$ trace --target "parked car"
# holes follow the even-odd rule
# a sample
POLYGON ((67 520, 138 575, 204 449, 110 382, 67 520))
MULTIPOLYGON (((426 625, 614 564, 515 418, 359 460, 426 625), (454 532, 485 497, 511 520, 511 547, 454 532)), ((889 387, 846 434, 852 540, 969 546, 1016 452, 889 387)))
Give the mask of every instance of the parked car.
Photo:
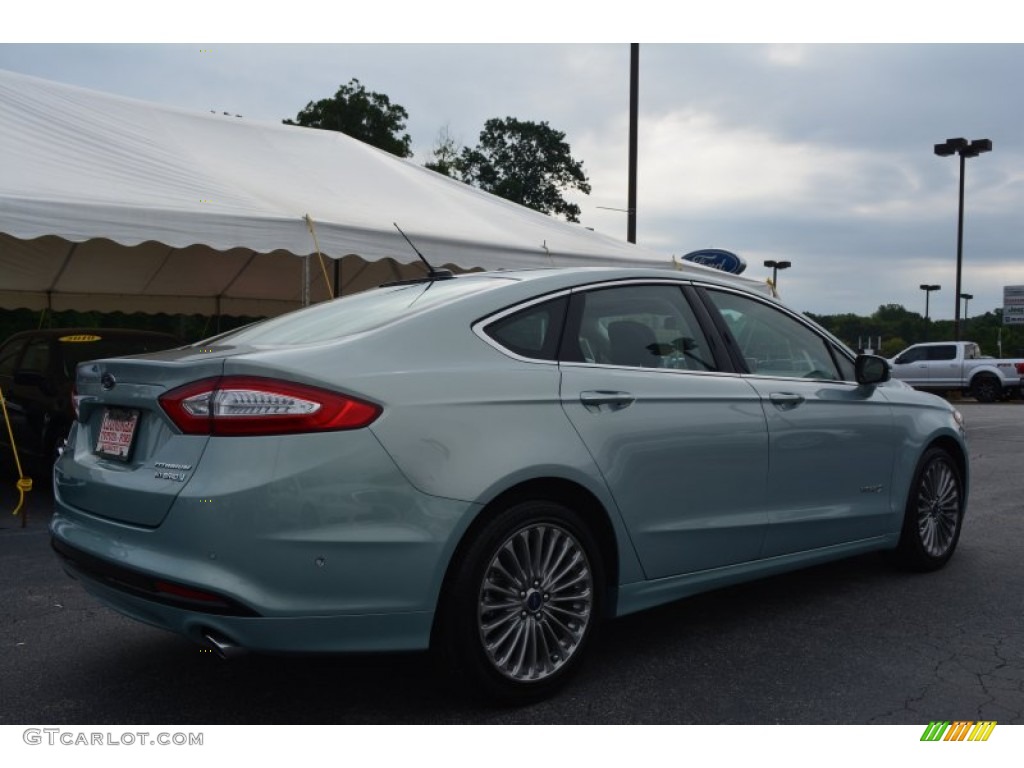
POLYGON ((958 391, 983 403, 989 403, 1019 395, 1024 374, 1024 359, 996 359, 984 356, 976 343, 968 341, 948 341, 917 344, 902 351, 890 361, 894 377, 918 389, 937 392, 958 391))
MULTIPOLYGON (((63 328, 29 331, 13 334, 0 347, 0 388, 3 392, 17 449, 25 464, 43 475, 48 475, 59 444, 67 435, 74 417, 71 395, 76 364, 91 358, 106 358, 167 349, 180 343, 174 336, 162 333, 116 329, 63 328)), ((0 412, 0 462, 11 462, 9 433, 0 412)))
POLYGON ((738 582, 875 550, 887 550, 904 566, 925 571, 943 566, 957 547, 968 494, 968 461, 961 415, 946 402, 891 380, 884 358, 855 355, 820 327, 738 278, 661 270, 587 268, 484 273, 385 287, 307 308, 178 350, 78 367, 78 413, 68 447, 56 465, 52 541, 70 573, 101 601, 136 619, 186 635, 220 653, 437 650, 473 689, 503 702, 548 696, 576 670, 602 620, 738 582))

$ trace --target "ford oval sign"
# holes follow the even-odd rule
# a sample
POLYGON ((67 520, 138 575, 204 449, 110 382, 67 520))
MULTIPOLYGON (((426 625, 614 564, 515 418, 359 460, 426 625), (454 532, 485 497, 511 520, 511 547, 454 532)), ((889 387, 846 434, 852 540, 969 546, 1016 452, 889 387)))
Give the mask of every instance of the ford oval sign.
POLYGON ((726 272, 739 275, 746 269, 746 262, 739 256, 729 251, 720 249, 701 249, 689 253, 682 257, 682 260, 717 269, 726 272))

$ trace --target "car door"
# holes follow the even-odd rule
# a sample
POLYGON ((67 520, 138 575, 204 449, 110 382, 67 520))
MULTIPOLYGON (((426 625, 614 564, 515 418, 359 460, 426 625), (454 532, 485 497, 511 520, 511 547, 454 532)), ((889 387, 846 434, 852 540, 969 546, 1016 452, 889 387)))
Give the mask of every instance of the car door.
POLYGON ((892 361, 892 377, 899 379, 914 387, 925 387, 929 386, 930 370, 928 359, 928 346, 915 346, 907 349, 892 361))
POLYGON ((764 509, 768 468, 768 437, 764 415, 756 392, 741 377, 722 373, 724 350, 713 348, 678 282, 659 284, 621 284, 573 292, 561 355, 561 399, 564 410, 596 462, 623 516, 646 575, 653 579, 754 560, 759 555, 767 521, 764 509))
POLYGON ((853 363, 836 345, 805 321, 776 305, 736 291, 709 288, 704 292, 749 369, 745 378, 758 393, 768 423, 770 467, 766 508, 769 520, 762 556, 772 557, 870 538, 893 531, 892 470, 900 442, 891 407, 877 386, 859 386, 853 379, 853 363))
POLYGON ((962 386, 961 375, 962 360, 958 359, 957 348, 955 344, 930 345, 927 349, 928 385, 936 389, 944 387, 955 388, 962 386))

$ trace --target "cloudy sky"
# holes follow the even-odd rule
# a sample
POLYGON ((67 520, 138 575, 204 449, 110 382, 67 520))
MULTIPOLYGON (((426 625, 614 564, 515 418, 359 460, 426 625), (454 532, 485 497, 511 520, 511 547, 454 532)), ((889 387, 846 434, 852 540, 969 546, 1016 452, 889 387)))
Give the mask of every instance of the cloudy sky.
MULTIPOLYGON (((767 277, 766 258, 793 262, 778 280, 784 298, 798 310, 868 314, 887 302, 924 312, 923 282, 943 286, 931 299, 932 318, 953 317, 959 162, 933 155, 933 145, 951 137, 991 138, 995 150, 967 162, 963 292, 973 293, 970 315, 1001 307, 1003 285, 1024 285, 1024 99, 1019 85, 1024 68, 1024 45, 989 42, 848 42, 842 25, 849 20, 857 40, 887 39, 872 25, 887 4, 868 2, 863 15, 836 16, 827 33, 781 26, 716 34, 729 15, 707 21, 708 39, 745 42, 705 42, 689 28, 677 37, 688 42, 640 44, 638 243, 668 255, 709 247, 732 249, 748 262, 747 276, 767 277), (770 43, 771 38, 810 42, 770 43)), ((586 33, 565 34, 566 27, 525 26, 522 15, 508 25, 448 34, 414 32, 405 17, 401 33, 378 32, 382 42, 238 44, 238 30, 226 22, 200 27, 209 38, 192 42, 188 26, 171 25, 168 44, 152 30, 111 33, 81 33, 68 20, 55 32, 23 23, 16 33, 0 33, 0 68, 178 107, 235 112, 253 120, 281 121, 354 78, 406 108, 417 162, 425 162, 442 128, 462 144, 475 144, 485 119, 506 116, 545 122, 564 133, 593 184, 590 196, 577 196, 583 225, 625 240, 626 214, 604 208, 626 208, 629 44, 585 43, 586 33), (383 42, 391 39, 464 41, 459 43, 383 42), (548 38, 581 41, 556 45, 548 38)), ((260 32, 248 39, 347 40, 355 35, 343 19, 294 14, 286 33, 260 32)), ((665 39, 664 30, 649 17, 633 39, 665 39)), ((589 39, 623 38, 612 18, 589 39)), ((929 39, 904 27, 896 28, 897 40, 929 39)), ((544 5, 527 1, 516 8, 540 15, 544 5)), ((956 40, 958 35, 941 28, 933 39, 956 40)), ((986 17, 999 35, 999 18, 986 17)))

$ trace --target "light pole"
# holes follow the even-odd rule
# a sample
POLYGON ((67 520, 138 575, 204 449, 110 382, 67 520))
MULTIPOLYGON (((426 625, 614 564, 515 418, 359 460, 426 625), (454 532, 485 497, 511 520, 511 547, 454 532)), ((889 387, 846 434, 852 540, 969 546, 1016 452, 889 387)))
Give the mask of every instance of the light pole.
POLYGON ((982 153, 992 151, 992 141, 988 139, 976 139, 969 142, 963 138, 952 138, 941 144, 934 145, 934 153, 942 157, 958 154, 960 158, 957 252, 954 331, 955 340, 960 341, 960 296, 961 290, 964 196, 965 162, 967 158, 976 157, 982 153))
POLYGON ((774 291, 777 292, 777 274, 779 270, 783 270, 791 267, 791 262, 785 261, 767 260, 763 262, 764 266, 772 269, 772 286, 774 291))
POLYGON ((964 300, 963 325, 965 331, 967 326, 968 320, 968 311, 969 301, 975 297, 971 294, 967 293, 960 293, 960 298, 964 300))
POLYGON ((638 142, 639 44, 633 43, 630 47, 630 101, 628 168, 628 193, 627 242, 636 244, 636 231, 638 142))
POLYGON ((926 292, 925 331, 925 340, 927 343, 929 334, 928 332, 929 328, 929 303, 930 293, 933 291, 937 291, 941 289, 941 285, 927 284, 920 284, 920 289, 926 292))

